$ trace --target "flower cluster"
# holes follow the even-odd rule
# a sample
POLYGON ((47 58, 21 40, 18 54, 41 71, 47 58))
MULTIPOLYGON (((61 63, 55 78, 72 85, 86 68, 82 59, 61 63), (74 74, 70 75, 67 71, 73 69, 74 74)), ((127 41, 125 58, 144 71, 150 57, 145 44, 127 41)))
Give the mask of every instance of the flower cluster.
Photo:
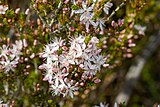
POLYGON ((46 45, 44 51, 41 55, 42 58, 45 58, 46 62, 46 63, 39 66, 40 69, 44 69, 46 71, 43 80, 48 81, 51 85, 51 89, 54 95, 63 95, 63 97, 68 96, 68 95, 73 98, 74 92, 78 90, 79 86, 84 86, 84 82, 89 79, 91 79, 96 75, 97 71, 100 71, 102 65, 105 63, 104 58, 101 54, 100 56, 101 49, 97 48, 96 44, 99 43, 99 39, 95 37, 92 37, 87 43, 85 42, 86 38, 84 36, 80 35, 79 37, 75 38, 75 37, 70 39, 69 46, 62 40, 54 39, 51 44, 46 45), (75 79, 77 78, 82 78, 80 79, 75 79))
POLYGON ((17 65, 19 63, 18 60, 20 59, 20 55, 23 53, 21 53, 22 47, 22 41, 21 40, 17 41, 16 41, 14 45, 13 43, 11 48, 9 48, 9 46, 4 45, 1 47, 0 48, 0 61, 1 69, 4 69, 5 73, 8 73, 11 69, 12 71, 16 70, 14 69, 17 65))

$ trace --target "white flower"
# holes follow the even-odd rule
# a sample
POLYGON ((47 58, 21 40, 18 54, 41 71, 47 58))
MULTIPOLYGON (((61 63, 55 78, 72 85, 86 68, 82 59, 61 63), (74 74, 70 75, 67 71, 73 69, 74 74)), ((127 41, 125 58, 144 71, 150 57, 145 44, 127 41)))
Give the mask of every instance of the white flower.
POLYGON ((22 53, 21 54, 22 46, 22 41, 20 40, 18 41, 16 41, 15 44, 12 44, 12 48, 8 48, 8 46, 4 45, 1 47, 0 48, 0 58, 2 58, 1 60, 0 63, 2 66, 2 67, 5 71, 5 73, 9 73, 7 72, 11 70, 14 71, 16 70, 14 68, 17 66, 18 62, 18 60, 21 58, 19 57, 22 53), (1 57, 5 57, 3 58, 1 57))
POLYGON ((92 37, 90 41, 88 42, 87 47, 83 52, 81 60, 79 61, 81 64, 80 68, 81 67, 84 71, 85 69, 84 75, 88 76, 88 75, 92 76, 96 75, 97 71, 100 71, 102 65, 105 63, 104 58, 102 55, 99 55, 101 51, 101 50, 97 48, 96 43, 99 43, 99 39, 95 37, 92 37))
POLYGON ((96 37, 92 37, 90 41, 88 41, 94 44, 99 43, 99 39, 96 37))
POLYGON ((73 94, 77 89, 78 91, 78 87, 77 87, 73 85, 70 84, 72 83, 67 82, 69 83, 65 83, 67 84, 65 88, 66 88, 66 91, 65 96, 68 95, 72 98, 74 97, 74 94, 73 94))
POLYGON ((75 44, 77 43, 73 44, 72 45, 69 51, 69 55, 75 56, 73 57, 76 58, 77 58, 81 56, 82 54, 82 49, 80 45, 81 44, 75 44))
POLYGON ((0 14, 5 14, 6 10, 8 10, 8 6, 4 5, 0 5, 0 14))
POLYGON ((2 67, 5 71, 5 73, 6 73, 11 70, 14 71, 16 70, 14 69, 18 63, 18 61, 14 60, 11 61, 10 59, 6 59, 6 61, 1 61, 0 63, 4 66, 2 67))
POLYGON ((57 39, 59 38, 54 38, 50 44, 48 45, 52 48, 54 49, 51 51, 55 51, 59 50, 60 46, 62 46, 64 41, 62 40, 60 39, 62 38, 57 39))
POLYGON ((95 66, 95 70, 99 70, 100 71, 101 66, 106 62, 102 59, 104 59, 103 56, 100 55, 98 56, 99 55, 95 56, 90 60, 94 62, 95 66))
POLYGON ((46 45, 44 49, 44 51, 42 57, 47 58, 51 56, 53 52, 52 51, 48 45, 46 45))
POLYGON ((95 29, 97 29, 98 25, 102 32, 103 31, 104 31, 103 25, 104 26, 106 25, 104 24, 105 22, 103 18, 97 18, 96 21, 96 23, 91 23, 95 29))
POLYGON ((48 71, 45 73, 45 77, 42 79, 45 81, 47 81, 51 84, 53 84, 53 72, 52 71, 48 71))
POLYGON ((104 6, 103 11, 104 9, 104 12, 108 15, 109 14, 109 10, 113 5, 113 3, 107 2, 104 6))
POLYGON ((78 9, 80 10, 75 11, 75 13, 81 13, 80 21, 84 20, 85 19, 92 19, 93 15, 94 15, 93 12, 90 11, 93 11, 93 6, 95 5, 91 5, 91 6, 87 8, 87 7, 84 1, 83 0, 82 5, 83 9, 78 9))
POLYGON ((66 58, 68 62, 66 63, 70 62, 68 63, 74 65, 77 64, 78 64, 78 58, 74 57, 76 56, 69 53, 66 57, 66 58))
POLYGON ((58 60, 58 56, 55 52, 55 49, 52 49, 55 47, 52 48, 50 45, 46 45, 44 51, 42 55, 43 58, 47 58, 47 62, 53 61, 57 61, 58 60))
POLYGON ((94 24, 93 20, 89 19, 85 19, 80 22, 86 26, 86 31, 89 32, 89 25, 92 24, 93 25, 94 24))
POLYGON ((62 67, 64 67, 68 68, 70 63, 69 62, 68 54, 69 53, 66 52, 62 53, 59 57, 59 62, 61 63, 62 67))
POLYGON ((62 71, 61 71, 54 73, 54 75, 53 77, 55 84, 60 84, 58 83, 62 84, 66 84, 64 82, 64 77, 65 77, 69 74, 67 73, 62 73, 62 71))
POLYGON ((92 19, 94 15, 93 10, 94 4, 93 4, 89 7, 87 9, 87 7, 84 1, 83 0, 82 5, 83 9, 78 9, 80 10, 75 11, 75 13, 81 13, 80 20, 82 24, 85 24, 87 32, 88 30, 89 32, 89 25, 94 22, 93 21, 92 19))
POLYGON ((52 84, 51 86, 51 90, 53 91, 51 91, 53 95, 57 95, 60 96, 58 95, 63 94, 62 91, 63 88, 65 87, 64 84, 63 84, 55 83, 57 84, 52 84))
POLYGON ((9 52, 8 47, 9 46, 3 45, 4 46, 0 47, 0 54, 1 52, 0 57, 4 56, 6 59, 9 52))
POLYGON ((52 43, 46 45, 42 54, 42 57, 47 59, 47 63, 49 63, 53 61, 54 62, 58 64, 59 60, 58 50, 61 48, 59 47, 61 47, 65 44, 63 40, 59 39, 59 41, 56 37, 53 41, 52 39, 52 43))
POLYGON ((20 40, 18 41, 16 41, 14 45, 13 43, 13 48, 10 49, 11 54, 10 55, 11 59, 18 58, 19 58, 19 56, 23 53, 21 51, 23 46, 22 45, 22 41, 20 40))
POLYGON ((134 25, 134 27, 137 31, 138 29, 138 34, 141 35, 145 35, 145 33, 144 33, 146 29, 146 26, 136 25, 134 25))
POLYGON ((17 50, 22 50, 23 45, 21 44, 23 44, 22 41, 22 40, 17 41, 16 39, 15 44, 12 44, 14 45, 12 46, 17 48, 17 50))
POLYGON ((97 72, 96 69, 96 65, 90 63, 92 62, 88 61, 84 61, 83 67, 80 67, 84 70, 85 70, 83 75, 88 76, 86 77, 90 76, 94 76, 97 72))
POLYGON ((69 50, 69 53, 67 53, 71 56, 74 56, 72 57, 70 58, 78 58, 82 56, 82 52, 85 48, 86 46, 84 42, 85 38, 86 37, 80 36, 77 38, 72 38, 70 42, 71 46, 69 50))

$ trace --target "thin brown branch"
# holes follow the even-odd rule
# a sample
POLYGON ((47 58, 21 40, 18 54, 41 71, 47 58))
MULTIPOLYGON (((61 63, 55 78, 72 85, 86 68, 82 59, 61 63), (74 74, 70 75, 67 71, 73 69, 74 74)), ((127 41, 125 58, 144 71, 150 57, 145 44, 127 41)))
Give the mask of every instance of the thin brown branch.
POLYGON ((146 46, 142 51, 141 54, 136 56, 134 62, 130 67, 128 73, 126 74, 125 81, 123 85, 121 90, 117 96, 115 101, 119 103, 125 102, 125 104, 127 104, 130 98, 132 91, 133 87, 137 82, 139 78, 141 73, 144 66, 147 61, 147 60, 152 54, 152 53, 156 51, 156 50, 160 45, 160 32, 156 35, 151 36, 149 40, 147 45, 146 46))

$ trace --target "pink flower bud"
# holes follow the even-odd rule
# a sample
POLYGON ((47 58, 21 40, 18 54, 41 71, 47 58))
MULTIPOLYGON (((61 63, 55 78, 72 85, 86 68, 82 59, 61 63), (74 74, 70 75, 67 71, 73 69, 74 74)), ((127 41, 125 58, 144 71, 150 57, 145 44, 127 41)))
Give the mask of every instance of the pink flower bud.
POLYGON ((71 31, 72 31, 76 30, 72 27, 69 27, 70 32, 71 31))
POLYGON ((114 20, 113 22, 112 20, 111 25, 111 26, 115 28, 117 26, 114 20))
POLYGON ((26 47, 28 46, 26 39, 23 39, 23 46, 26 47))
POLYGON ((70 0, 65 0, 64 2, 66 5, 69 1, 70 0))
POLYGON ((63 40, 60 41, 60 46, 64 46, 65 45, 65 41, 63 40))
POLYGON ((28 54, 30 54, 30 50, 27 49, 26 52, 28 54))
POLYGON ((24 61, 28 61, 28 58, 25 58, 24 61))
POLYGON ((79 67, 82 68, 85 66, 82 64, 80 64, 79 67))
POLYGON ((68 49, 68 47, 64 46, 61 48, 65 51, 69 50, 68 49))
POLYGON ((37 4, 33 4, 34 9, 38 8, 37 7, 37 4))
POLYGON ((33 44, 34 46, 37 45, 37 40, 34 40, 33 44))
POLYGON ((94 84, 95 82, 96 84, 101 82, 101 80, 97 78, 97 79, 94 80, 94 84))
POLYGON ((71 84, 73 85, 74 84, 74 80, 71 80, 71 84))
POLYGON ((119 36, 118 41, 121 42, 122 42, 122 40, 119 36))
POLYGON ((78 77, 78 73, 74 73, 76 74, 73 76, 78 77))
POLYGON ((92 78, 91 74, 88 78, 90 81, 92 78))
POLYGON ((32 66, 28 65, 26 67, 27 69, 31 67, 32 66))
POLYGON ((35 56, 35 53, 33 53, 30 57, 32 60, 35 56))
POLYGON ((18 14, 20 12, 20 8, 18 8, 15 10, 15 14, 18 14))
POLYGON ((108 64, 103 64, 103 67, 108 67, 110 65, 108 64))
POLYGON ((87 89, 84 91, 84 94, 88 94, 90 91, 91 90, 87 89))
POLYGON ((137 45, 133 43, 132 44, 128 44, 129 47, 135 47, 137 45))
POLYGON ((43 0, 42 2, 46 4, 47 2, 47 0, 43 0))
POLYGON ((108 42, 105 40, 103 40, 103 44, 106 44, 108 42))
POLYGON ((43 66, 45 65, 41 65, 37 68, 42 69, 46 68, 43 66))
POLYGON ((103 49, 98 49, 97 52, 98 55, 102 50, 103 49))
POLYGON ((38 1, 40 0, 36 0, 36 3, 40 2, 38 1))
POLYGON ((68 10, 68 8, 63 8, 63 12, 64 11, 68 10))
POLYGON ((69 81, 69 79, 68 78, 64 78, 64 82, 68 83, 69 81))
POLYGON ((75 86, 78 87, 79 86, 79 82, 76 82, 75 86))
POLYGON ((124 24, 124 19, 119 19, 118 21, 118 25, 121 26, 124 24))
POLYGON ((84 86, 84 82, 82 82, 81 81, 80 86, 84 86))
POLYGON ((37 21, 37 25, 40 25, 41 23, 40 19, 38 17, 37 21))
POLYGON ((129 52, 126 56, 128 57, 126 58, 132 58, 134 56, 130 53, 129 52))
POLYGON ((28 15, 29 11, 29 7, 27 10, 26 8, 25 15, 28 15))
POLYGON ((102 48, 106 49, 107 47, 107 45, 103 45, 102 48))
POLYGON ((67 71, 66 67, 65 69, 64 67, 62 70, 63 73, 66 73, 67 71))
POLYGON ((103 35, 104 33, 104 31, 100 31, 99 34, 103 35))

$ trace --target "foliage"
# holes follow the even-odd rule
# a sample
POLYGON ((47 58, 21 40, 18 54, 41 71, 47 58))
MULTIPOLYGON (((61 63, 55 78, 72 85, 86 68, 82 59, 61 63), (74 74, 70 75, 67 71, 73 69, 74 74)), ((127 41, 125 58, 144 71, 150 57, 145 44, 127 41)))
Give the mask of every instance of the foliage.
MULTIPOLYGON (((132 47, 135 47, 138 42, 144 37, 147 24, 152 24, 148 22, 155 14, 160 7, 154 7, 156 1, 135 0, 131 1, 124 0, 118 1, 110 0, 86 0, 82 1, 70 0, 32 0, 29 7, 24 12, 21 8, 11 9, 13 8, 8 9, 6 2, 0 2, 0 26, 0 81, 1 79, 0 88, 0 96, 6 104, 13 106, 54 106, 62 106, 67 107, 74 106, 74 101, 85 98, 84 96, 88 95, 90 91, 94 89, 97 85, 102 80, 116 67, 122 65, 123 61, 134 56, 132 53, 132 47), (148 11, 150 11, 149 16, 143 20, 144 17, 148 11), (148 10, 148 8, 152 9, 148 10)), ((154 30, 146 30, 150 34, 154 30)), ((87 106, 94 105, 92 104, 87 106)))

